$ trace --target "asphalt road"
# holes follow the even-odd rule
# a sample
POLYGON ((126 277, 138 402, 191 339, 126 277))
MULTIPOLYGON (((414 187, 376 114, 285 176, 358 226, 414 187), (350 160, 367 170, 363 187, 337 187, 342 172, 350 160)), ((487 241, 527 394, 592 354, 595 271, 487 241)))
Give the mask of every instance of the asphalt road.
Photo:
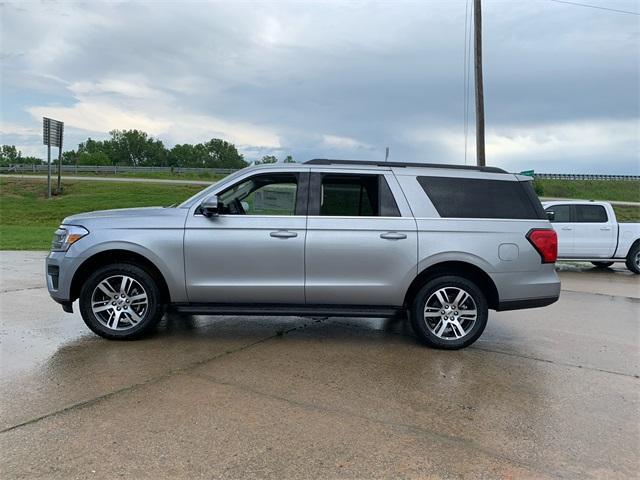
POLYGON ((562 267, 563 293, 558 303, 540 310, 492 313, 485 334, 473 347, 457 352, 434 351, 419 345, 403 322, 371 319, 331 319, 211 317, 168 317, 153 338, 130 342, 109 342, 89 333, 78 314, 67 315, 49 299, 43 284, 44 252, 0 252, 1 377, 0 382, 0 475, 3 479, 20 478, 431 478, 637 478, 640 465, 640 278, 620 269, 600 271, 586 267, 562 267))

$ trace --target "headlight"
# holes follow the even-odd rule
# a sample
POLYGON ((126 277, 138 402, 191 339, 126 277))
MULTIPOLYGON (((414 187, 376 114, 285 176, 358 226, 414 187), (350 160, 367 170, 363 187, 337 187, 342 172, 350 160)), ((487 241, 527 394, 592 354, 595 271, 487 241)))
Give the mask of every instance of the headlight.
POLYGON ((89 231, 83 227, 70 225, 62 225, 55 231, 50 251, 55 251, 62 252, 67 251, 70 246, 89 233, 89 231))

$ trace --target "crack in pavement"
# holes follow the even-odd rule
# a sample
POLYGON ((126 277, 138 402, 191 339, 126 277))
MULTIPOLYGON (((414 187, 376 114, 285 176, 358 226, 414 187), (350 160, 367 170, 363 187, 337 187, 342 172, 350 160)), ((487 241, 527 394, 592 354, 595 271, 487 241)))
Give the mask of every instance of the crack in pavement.
POLYGON ((276 333, 239 347, 219 353, 211 357, 193 362, 182 367, 172 369, 162 374, 153 377, 141 382, 135 383, 90 399, 73 404, 55 411, 44 414, 19 423, 0 430, 0 434, 6 433, 16 429, 36 423, 42 420, 63 414, 74 410, 93 405, 122 393, 134 391, 141 387, 155 384, 170 377, 181 373, 185 373, 207 363, 232 354, 237 353, 263 343, 267 341, 307 327, 313 323, 319 323, 325 320, 317 320, 284 330, 278 330, 276 333))
POLYGON ((2 290, 1 289, 0 294, 8 293, 11 293, 29 290, 41 289, 45 289, 48 287, 44 286, 35 286, 31 287, 27 287, 15 289, 10 289, 2 290))

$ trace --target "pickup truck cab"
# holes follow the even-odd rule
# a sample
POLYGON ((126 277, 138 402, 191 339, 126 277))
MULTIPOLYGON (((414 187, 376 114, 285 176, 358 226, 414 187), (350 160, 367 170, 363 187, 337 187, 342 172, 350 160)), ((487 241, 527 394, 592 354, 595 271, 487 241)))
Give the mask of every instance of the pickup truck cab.
POLYGON ((75 299, 86 325, 99 335, 112 339, 132 338, 151 330, 167 309, 198 315, 263 315, 388 317, 408 314, 418 338, 431 347, 454 349, 472 344, 483 332, 489 311, 548 306, 559 298, 560 284, 554 266, 557 250, 556 236, 528 179, 491 167, 319 160, 298 164, 259 165, 238 171, 177 206, 99 211, 67 217, 55 233, 47 263, 47 282, 51 296, 69 312, 75 299))
POLYGON ((640 274, 640 223, 617 223, 615 212, 610 203, 599 201, 571 201, 558 200, 543 202, 545 212, 558 236, 558 260, 590 261, 597 267, 605 268, 616 262, 625 262, 628 269, 636 274, 640 274))

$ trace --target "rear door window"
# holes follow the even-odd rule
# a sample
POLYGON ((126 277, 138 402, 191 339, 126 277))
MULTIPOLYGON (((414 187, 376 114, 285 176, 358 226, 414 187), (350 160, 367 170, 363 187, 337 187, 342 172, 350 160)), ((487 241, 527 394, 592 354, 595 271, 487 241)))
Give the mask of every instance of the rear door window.
POLYGON ((545 218, 544 212, 530 182, 452 177, 432 177, 420 176, 418 181, 432 202, 441 217, 450 218, 488 218, 511 219, 541 219, 545 218))
POLYGON ((608 219, 606 211, 604 207, 600 205, 575 205, 575 221, 581 223, 607 223, 608 219))
POLYGON ((310 215, 333 216, 400 216, 398 206, 385 178, 381 175, 333 174, 314 174, 312 178, 312 198, 310 202, 310 215))

